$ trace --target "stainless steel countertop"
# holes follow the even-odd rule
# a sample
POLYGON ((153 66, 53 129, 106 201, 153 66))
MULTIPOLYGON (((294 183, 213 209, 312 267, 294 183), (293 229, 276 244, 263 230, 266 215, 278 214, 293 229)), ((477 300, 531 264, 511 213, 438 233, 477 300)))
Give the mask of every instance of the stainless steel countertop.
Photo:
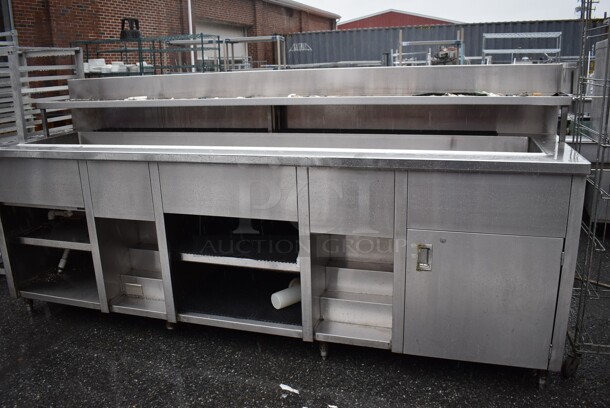
POLYGON ((487 152, 395 149, 309 148, 304 147, 184 146, 118 145, 42 144, 21 144, 0 148, 0 158, 30 158, 137 161, 276 165, 315 167, 315 166, 334 167, 475 172, 496 172, 585 175, 590 173, 590 163, 566 144, 560 144, 548 138, 537 143, 543 152, 487 152))

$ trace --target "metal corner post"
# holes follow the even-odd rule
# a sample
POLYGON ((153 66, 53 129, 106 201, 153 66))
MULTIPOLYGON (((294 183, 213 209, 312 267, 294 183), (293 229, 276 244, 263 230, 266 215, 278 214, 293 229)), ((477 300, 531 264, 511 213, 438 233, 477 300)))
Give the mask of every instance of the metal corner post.
POLYGON ((25 143, 27 131, 26 125, 24 119, 24 108, 22 92, 20 66, 20 61, 18 47, 13 47, 8 53, 8 59, 9 65, 11 86, 13 99, 13 103, 15 111, 15 120, 17 135, 17 139, 19 143, 25 143))

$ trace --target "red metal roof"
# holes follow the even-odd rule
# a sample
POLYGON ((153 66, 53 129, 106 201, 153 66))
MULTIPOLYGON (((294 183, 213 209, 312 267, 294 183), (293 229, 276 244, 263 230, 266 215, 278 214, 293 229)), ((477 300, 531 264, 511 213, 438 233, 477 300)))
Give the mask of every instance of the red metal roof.
POLYGON ((342 30, 351 29, 369 28, 390 27, 412 26, 419 25, 431 25, 454 24, 460 22, 428 16, 427 16, 395 10, 389 10, 337 24, 337 28, 342 30))

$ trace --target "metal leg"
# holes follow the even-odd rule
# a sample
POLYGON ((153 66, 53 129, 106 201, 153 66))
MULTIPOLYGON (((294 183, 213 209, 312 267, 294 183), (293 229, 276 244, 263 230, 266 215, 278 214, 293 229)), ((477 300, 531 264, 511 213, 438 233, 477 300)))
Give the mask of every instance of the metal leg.
POLYGON ((559 135, 560 139, 560 143, 565 143, 566 139, 567 127, 567 119, 569 108, 564 106, 562 107, 561 107, 560 128, 559 135))
POLYGON ((175 329, 176 325, 177 324, 172 322, 166 321, 166 329, 170 331, 176 330, 175 329))
POLYGON ((573 377, 576 373, 580 364, 581 358, 580 353, 569 352, 566 356, 562 364, 561 373, 564 378, 569 378, 573 377))
POLYGON ((43 130, 44 136, 45 138, 49 138, 50 135, 49 130, 47 113, 46 109, 41 109, 41 119, 43 130))
POLYGON ((323 360, 326 360, 328 356, 329 346, 329 344, 325 342, 320 342, 319 345, 320 354, 323 360))
POLYGON ((549 372, 546 370, 538 370, 538 387, 541 391, 545 389, 547 384, 548 376, 549 372))
POLYGON ((33 306, 33 300, 31 299, 23 299, 26 306, 26 309, 29 314, 32 314, 34 309, 33 306))

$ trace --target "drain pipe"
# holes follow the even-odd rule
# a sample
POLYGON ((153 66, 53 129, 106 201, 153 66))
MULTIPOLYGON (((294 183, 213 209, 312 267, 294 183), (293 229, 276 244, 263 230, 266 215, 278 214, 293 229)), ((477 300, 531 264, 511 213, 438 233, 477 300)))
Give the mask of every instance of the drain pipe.
POLYGON ((63 273, 64 270, 66 266, 69 254, 70 254, 70 249, 64 249, 64 251, 61 258, 57 268, 57 272, 60 274, 63 273))
MULTIPOLYGON (((192 9, 192 0, 188 0, 188 17, 189 31, 189 35, 193 36, 193 30, 192 9)), ((195 54, 193 50, 191 44, 190 48, 191 48, 190 54, 191 58, 192 72, 196 72, 195 63, 195 54)))

